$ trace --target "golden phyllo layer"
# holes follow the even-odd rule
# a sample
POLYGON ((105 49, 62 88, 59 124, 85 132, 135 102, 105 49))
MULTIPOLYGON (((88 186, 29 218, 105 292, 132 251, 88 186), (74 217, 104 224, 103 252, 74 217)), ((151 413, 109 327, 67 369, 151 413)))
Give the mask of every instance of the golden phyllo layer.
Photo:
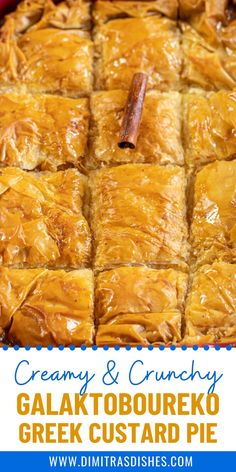
POLYGON ((15 11, 9 15, 15 22, 15 29, 16 33, 21 33, 30 28, 34 28, 41 29, 47 27, 53 27, 63 29, 73 29, 75 28, 86 29, 90 27, 90 1, 84 0, 65 0, 58 2, 51 0, 23 0, 18 5, 15 11))
POLYGON ((8 165, 20 167, 26 170, 40 169, 41 170, 55 170, 61 167, 73 164, 78 167, 82 162, 87 148, 87 140, 89 121, 88 99, 84 98, 78 99, 70 99, 57 96, 43 95, 36 96, 8 93, 0 96, 0 165, 4 166, 8 165))
POLYGON ((128 164, 112 168, 97 171, 90 173, 90 186, 92 194, 91 209, 91 223, 94 236, 95 264, 96 269, 102 269, 124 264, 152 264, 156 266, 168 264, 185 268, 188 253, 185 199, 185 176, 183 168, 169 166, 163 167, 156 165, 128 164))
POLYGON ((235 15, 226 15, 224 5, 228 2, 215 2, 214 0, 215 8, 214 4, 203 13, 192 17, 188 23, 181 23, 182 35, 183 63, 182 76, 184 87, 193 86, 201 87, 206 90, 234 89, 236 86, 236 61, 235 57, 236 49, 235 35, 236 25, 235 15), (219 3, 224 8, 216 8, 219 3))
POLYGON ((77 267, 86 266, 90 260, 90 232, 88 224, 83 214, 83 203, 86 187, 86 178, 77 171, 72 169, 55 173, 28 173, 16 168, 3 168, 0 173, 0 260, 3 265, 24 267, 23 266, 77 267))
MULTIPOLYGON (((24 0, 1 21, 0 36, 0 343, 27 345, 120 345, 199 344, 236 343, 236 0, 63 0, 24 0), (148 80, 143 109, 130 115, 134 124, 140 111, 140 123, 131 126, 136 143, 134 149, 117 146, 125 132, 125 111, 131 83, 135 73, 147 74, 148 80)), ((131 98, 140 105, 134 86, 131 98)))
POLYGON ((93 13, 93 17, 96 24, 105 23, 110 20, 117 18, 131 17, 131 18, 151 16, 159 14, 162 14, 170 18, 175 19, 177 16, 178 4, 178 0, 168 0, 170 1, 162 0, 152 0, 148 1, 136 0, 97 0, 94 4, 93 13))
POLYGON ((182 343, 189 344, 199 344, 236 343, 236 265, 221 262, 201 267, 193 276, 192 286, 190 290, 187 302, 186 315, 186 332, 182 343))
POLYGON ((73 29, 68 30, 55 28, 33 29, 27 30, 24 34, 16 35, 14 31, 15 25, 14 20, 10 16, 0 30, 0 87, 18 86, 25 90, 32 92, 46 92, 57 93, 74 97, 81 95, 88 94, 92 88, 92 69, 93 45, 87 32, 73 29))
POLYGON ((157 270, 144 267, 121 267, 110 271, 101 273, 97 276, 95 295, 97 315, 96 322, 98 326, 96 340, 97 345, 132 344, 139 344, 143 345, 174 342, 181 340, 181 320, 187 286, 187 275, 172 269, 162 270, 157 270))
POLYGON ((148 92, 145 99, 139 136, 135 150, 127 149, 119 149, 117 145, 128 92, 120 90, 114 90, 94 93, 91 98, 91 106, 92 120, 90 134, 90 156, 88 161, 88 165, 93 167, 108 166, 127 163, 146 163, 173 164, 184 165, 184 159, 181 141, 181 98, 179 92, 162 93, 155 91, 148 92))
POLYGON ((95 39, 95 45, 98 57, 97 66, 96 88, 109 90, 116 89, 129 89, 130 84, 134 73, 142 71, 149 74, 148 87, 160 90, 178 90, 180 85, 179 78, 181 66, 180 35, 175 22, 165 17, 152 16, 144 18, 133 18, 115 19, 97 28, 97 33, 95 39))
POLYGON ((236 92, 230 91, 224 91, 204 93, 199 92, 197 93, 191 93, 184 95, 183 104, 184 102, 184 141, 186 160, 187 164, 191 167, 197 167, 203 164, 216 160, 228 160, 236 157, 236 92))
POLYGON ((56 271, 51 271, 44 269, 32 269, 24 270, 16 269, 0 268, 0 330, 8 330, 8 338, 10 342, 23 346, 28 345, 35 346, 39 344, 43 346, 52 345, 68 345, 73 344, 77 346, 83 344, 91 345, 93 341, 94 326, 93 321, 93 276, 92 271, 87 269, 68 272, 62 270, 56 271))
POLYGON ((191 238, 192 254, 194 262, 197 266, 214 262, 216 260, 222 260, 230 262, 236 262, 236 161, 231 161, 227 162, 215 162, 205 167, 197 174, 195 183, 194 194, 194 201, 191 231, 191 238))
POLYGON ((179 8, 179 12, 181 17, 185 17, 186 18, 192 15, 200 12, 204 10, 205 2, 205 0, 178 0, 179 8))

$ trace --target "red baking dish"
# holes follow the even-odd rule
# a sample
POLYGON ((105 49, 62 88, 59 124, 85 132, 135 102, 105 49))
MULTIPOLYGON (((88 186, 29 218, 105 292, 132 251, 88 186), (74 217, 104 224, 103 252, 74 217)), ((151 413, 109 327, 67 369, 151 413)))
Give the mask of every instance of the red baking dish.
POLYGON ((0 0, 0 15, 2 15, 14 8, 19 1, 20 0, 0 0))

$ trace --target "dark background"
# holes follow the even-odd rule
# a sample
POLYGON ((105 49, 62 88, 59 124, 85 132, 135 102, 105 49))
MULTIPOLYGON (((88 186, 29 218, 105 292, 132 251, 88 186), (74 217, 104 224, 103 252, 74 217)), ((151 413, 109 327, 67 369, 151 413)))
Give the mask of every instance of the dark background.
POLYGON ((20 0, 0 0, 0 16, 1 16, 9 11, 14 8, 19 1, 20 0))

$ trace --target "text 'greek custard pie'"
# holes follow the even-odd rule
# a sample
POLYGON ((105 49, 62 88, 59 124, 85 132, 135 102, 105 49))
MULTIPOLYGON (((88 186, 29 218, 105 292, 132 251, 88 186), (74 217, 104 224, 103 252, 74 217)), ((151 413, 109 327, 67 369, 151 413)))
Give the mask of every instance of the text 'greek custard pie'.
POLYGON ((192 285, 188 297, 186 308, 186 332, 182 343, 191 344, 201 344, 236 343, 236 265, 221 262, 201 267, 193 276, 192 285))
POLYGON ((228 162, 215 162, 205 167, 197 174, 195 183, 193 212, 191 228, 191 240, 192 254, 194 261, 197 265, 208 264, 218 260, 222 260, 233 263, 236 262, 236 161, 230 161, 228 162))
POLYGON ((83 214, 83 201, 86 189, 86 178, 77 171, 72 169, 55 173, 28 173, 16 168, 3 168, 0 172, 0 259, 2 265, 25 267, 29 266, 70 267, 76 267, 87 266, 90 260, 90 232, 88 224, 83 214))
POLYGON ((32 170, 36 169, 47 170, 53 170, 70 165, 79 166, 82 162, 87 150, 87 140, 89 121, 89 111, 88 98, 75 99, 63 98, 58 96, 42 95, 33 96, 31 95, 7 93, 0 95, 0 166, 16 166, 26 170, 32 170))
POLYGON ((139 136, 136 149, 119 149, 117 145, 127 96, 127 92, 122 90, 114 90, 94 93, 91 98, 91 106, 92 120, 90 134, 90 154, 88 165, 93 167, 108 166, 127 163, 146 163, 173 164, 184 165, 184 155, 181 142, 181 97, 178 92, 162 93, 155 91, 151 91, 146 94, 139 136))
POLYGON ((180 167, 149 165, 128 164, 121 166, 92 172, 90 176, 90 186, 92 194, 91 207, 91 222, 95 246, 95 268, 100 270, 123 264, 150 264, 156 266, 169 264, 175 266, 185 268, 188 253, 185 196, 185 177, 184 170, 180 167))
POLYGON ((168 343, 181 340, 181 322, 187 285, 187 274, 170 269, 164 270, 157 270, 144 267, 121 267, 109 271, 100 273, 97 277, 96 283, 95 298, 97 317, 96 322, 98 326, 96 340, 97 345, 106 344, 110 345, 119 344, 140 344, 145 345, 163 342, 168 343))
POLYGON ((26 270, 16 269, 0 268, 0 331, 8 330, 8 341, 24 346, 28 345, 35 346, 39 344, 43 346, 52 345, 68 345, 73 344, 77 346, 83 344, 91 345, 93 341, 94 326, 93 319, 93 276, 92 271, 88 269, 66 272, 62 270, 52 271, 44 269, 30 269, 26 270))

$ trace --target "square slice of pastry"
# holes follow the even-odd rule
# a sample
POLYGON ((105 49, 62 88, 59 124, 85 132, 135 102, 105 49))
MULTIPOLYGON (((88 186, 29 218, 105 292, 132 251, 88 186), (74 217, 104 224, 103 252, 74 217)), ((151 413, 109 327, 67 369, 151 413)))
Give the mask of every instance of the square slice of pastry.
POLYGON ((215 162, 206 166, 197 174, 195 183, 194 194, 194 201, 191 231, 191 240, 194 262, 198 265, 211 263, 215 260, 222 260, 230 262, 236 262, 236 161, 230 161, 228 162, 215 162))
POLYGON ((181 23, 182 33, 183 65, 182 74, 182 80, 185 87, 193 86, 202 88, 206 90, 217 90, 226 89, 233 90, 236 86, 236 54, 235 29, 232 24, 219 28, 220 23, 218 22, 212 24, 212 20, 200 15, 190 24, 186 23, 181 23))
POLYGON ((55 346, 72 344, 78 346, 82 344, 92 345, 93 340, 94 325, 93 320, 93 276, 92 271, 88 269, 66 272, 62 270, 56 271, 50 271, 46 269, 29 269, 25 270, 17 269, 0 268, 0 327, 8 332, 7 338, 11 343, 23 346, 27 345, 34 346, 39 345, 46 346, 50 344, 55 346))
POLYGON ((88 165, 93 167, 108 166, 125 163, 144 163, 175 164, 184 165, 183 151, 181 141, 181 99, 178 92, 162 93, 155 91, 151 91, 147 92, 145 99, 141 123, 137 145, 135 150, 127 149, 119 149, 118 144, 120 130, 127 98, 127 91, 120 90, 97 92, 92 95, 91 104, 92 121, 90 145, 90 154, 88 165))
POLYGON ((26 170, 40 169, 41 170, 50 170, 54 171, 64 166, 72 165, 79 166, 81 163, 86 152, 89 118, 88 99, 84 98, 78 99, 70 99, 57 96, 43 95, 36 96, 9 93, 0 95, 0 166, 16 166, 26 170))
POLYGON ((170 1, 162 0, 139 1, 137 0, 120 0, 122 1, 117 0, 113 1, 107 0, 98 0, 94 3, 93 10, 93 16, 95 23, 99 24, 108 22, 110 20, 118 18, 131 18, 152 16, 162 14, 170 18, 175 19, 177 18, 178 0, 168 0, 170 1))
POLYGON ((187 274, 170 269, 164 270, 157 270, 144 267, 121 267, 110 271, 100 273, 97 278, 95 294, 97 331, 96 344, 101 345, 106 344, 110 345, 139 344, 143 345, 163 343, 172 343, 181 340, 181 319, 187 287, 187 274))
POLYGON ((76 268, 86 266, 90 260, 90 246, 91 240, 89 226, 83 214, 83 204, 86 188, 86 178, 77 171, 72 169, 55 173, 28 173, 16 168, 3 168, 0 172, 0 263, 7 266, 25 267, 29 266, 70 267, 76 268))
POLYGON ((86 0, 65 0, 61 1, 49 0, 22 0, 18 5, 15 11, 8 15, 15 20, 15 32, 20 33, 25 32, 27 29, 32 28, 41 29, 47 27, 53 27, 61 29, 75 29, 73 28, 88 29, 90 26, 90 2, 86 0))
POLYGON ((204 94, 198 93, 192 93, 184 96, 184 139, 185 155, 187 164, 191 167, 196 167, 209 162, 217 160, 224 160, 231 159, 236 156, 236 92, 222 91, 217 92, 209 92, 204 94))
POLYGON ((201 267, 193 276, 192 286, 189 293, 186 310, 186 327, 185 336, 183 340, 183 344, 201 344, 236 343, 236 265, 221 262, 201 267))
POLYGON ((2 27, 0 31, 0 87, 18 86, 28 91, 54 93, 75 97, 88 94, 92 88, 92 69, 93 47, 92 41, 88 37, 88 33, 78 30, 65 30, 54 28, 50 28, 31 30, 17 37, 14 32, 14 20, 9 18, 2 27))
POLYGON ((99 27, 95 39, 95 45, 98 58, 96 72, 97 72, 96 85, 97 90, 129 89, 133 74, 137 72, 143 72, 149 74, 148 87, 162 90, 178 90, 181 64, 180 38, 179 31, 175 22, 167 18, 154 16, 143 18, 133 18, 115 19, 99 27))
POLYGON ((183 168, 171 166, 162 167, 157 165, 141 164, 129 164, 92 172, 90 178, 90 185, 92 194, 91 211, 91 221, 94 238, 95 262, 95 269, 99 270, 125 264, 152 264, 156 266, 169 264, 176 266, 185 267, 188 252, 185 198, 185 176, 183 168))

